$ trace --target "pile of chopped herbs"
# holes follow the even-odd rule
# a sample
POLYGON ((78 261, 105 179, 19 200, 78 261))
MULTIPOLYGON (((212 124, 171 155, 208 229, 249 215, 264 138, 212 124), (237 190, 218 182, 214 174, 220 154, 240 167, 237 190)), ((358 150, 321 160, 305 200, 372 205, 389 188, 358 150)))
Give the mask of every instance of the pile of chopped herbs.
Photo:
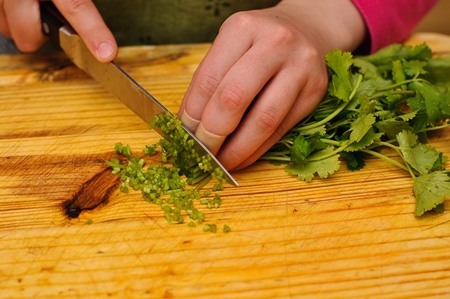
MULTIPOLYGON (((180 120, 169 113, 163 113, 155 117, 153 121, 149 124, 149 128, 157 127, 162 131, 165 137, 156 144, 147 145, 143 150, 141 155, 133 155, 129 145, 124 146, 121 142, 115 144, 115 151, 125 159, 113 158, 106 162, 112 169, 112 173, 120 176, 121 182, 120 192, 128 193, 130 189, 141 192, 145 200, 161 207, 165 217, 169 223, 184 223, 187 216, 190 220, 187 224, 192 227, 205 222, 205 215, 195 207, 199 204, 211 209, 220 208, 221 202, 220 194, 216 192, 222 190, 225 180, 223 170, 212 167, 209 155, 201 156, 194 148, 194 142, 192 138, 183 128, 180 120), (151 156, 161 154, 161 163, 146 165, 145 156, 151 156), (203 190, 205 186, 212 179, 218 181, 209 189, 203 190)), ((202 231, 217 232, 216 224, 205 224, 202 231)), ((228 225, 223 225, 223 232, 231 231, 228 225)))
POLYGON ((413 47, 395 44, 367 56, 353 57, 350 53, 337 50, 330 51, 325 57, 331 76, 327 92, 321 102, 311 114, 295 126, 260 159, 267 160, 277 164, 286 163, 286 171, 304 181, 310 181, 317 175, 321 178, 327 178, 339 169, 341 160, 346 161, 347 167, 353 171, 363 169, 367 158, 373 156, 380 158, 408 172, 413 180, 413 189, 416 199, 415 215, 420 216, 429 211, 443 212, 445 196, 450 196, 450 172, 445 169, 446 156, 428 144, 427 132, 447 127, 450 116, 450 94, 448 88, 450 81, 450 57, 432 57, 431 49, 426 44, 413 47), (391 148, 399 158, 388 157, 381 149, 391 148))

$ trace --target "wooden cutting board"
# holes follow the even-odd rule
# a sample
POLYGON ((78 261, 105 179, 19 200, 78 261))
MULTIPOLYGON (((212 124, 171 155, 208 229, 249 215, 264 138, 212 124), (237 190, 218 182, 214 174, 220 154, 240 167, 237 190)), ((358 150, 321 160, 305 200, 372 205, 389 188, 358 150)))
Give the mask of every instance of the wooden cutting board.
MULTIPOLYGON (((114 189, 104 203, 74 219, 69 219, 62 208, 65 202, 74 198, 98 174, 105 170, 104 160, 114 155, 114 144, 120 140, 137 152, 147 144, 157 142, 160 138, 119 101, 70 63, 63 54, 35 55, 0 56, 0 100, 2 111, 0 129, 0 298, 305 298, 443 298, 450 294, 450 213, 430 214, 420 218, 413 217, 415 203, 409 174, 377 159, 370 160, 364 170, 350 173, 344 166, 331 178, 304 183, 289 175, 282 168, 261 162, 233 174, 239 183, 239 187, 227 186, 221 193, 222 207, 213 210, 203 209, 207 223, 216 223, 220 230, 216 233, 204 233, 201 226, 192 228, 184 224, 168 224, 159 207, 145 202, 139 193, 123 194, 114 189), (225 234, 220 228, 225 224, 233 231, 225 234)), ((209 44, 122 48, 117 62, 172 111, 176 112, 193 73, 210 46, 209 44)), ((411 37, 410 43, 428 42, 440 54, 450 54, 450 37, 429 34, 411 37)), ((450 156, 450 129, 432 134, 431 143, 439 150, 450 156)), ((450 203, 447 199, 445 208, 450 211, 450 203)))

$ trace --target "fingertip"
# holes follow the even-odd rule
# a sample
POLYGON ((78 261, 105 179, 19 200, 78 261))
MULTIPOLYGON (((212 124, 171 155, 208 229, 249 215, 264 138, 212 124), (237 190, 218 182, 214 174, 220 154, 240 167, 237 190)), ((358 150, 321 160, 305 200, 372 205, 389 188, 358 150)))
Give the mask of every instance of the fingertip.
POLYGON ((117 55, 117 47, 109 42, 102 42, 98 47, 97 46, 96 55, 99 61, 104 62, 108 62, 113 60, 117 55))

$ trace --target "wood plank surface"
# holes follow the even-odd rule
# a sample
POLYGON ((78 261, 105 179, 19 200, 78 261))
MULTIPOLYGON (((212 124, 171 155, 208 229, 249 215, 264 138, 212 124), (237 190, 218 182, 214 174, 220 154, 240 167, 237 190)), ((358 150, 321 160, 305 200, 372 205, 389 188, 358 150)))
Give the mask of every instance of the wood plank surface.
MULTIPOLYGON (((0 298, 302 298, 445 298, 450 295, 450 213, 431 214, 418 218, 413 216, 415 204, 411 179, 407 173, 378 159, 371 159, 363 170, 350 173, 344 166, 331 178, 304 183, 289 175, 282 168, 261 162, 233 174, 240 187, 227 186, 221 193, 222 207, 211 210, 201 208, 208 223, 231 226, 231 233, 204 233, 201 225, 193 228, 185 224, 168 224, 159 207, 144 201, 139 193, 124 194, 115 190, 103 204, 72 219, 66 216, 62 207, 67 200, 71 200, 88 181, 106 168, 104 160, 114 156, 114 144, 120 141, 139 152, 146 144, 157 142, 160 137, 119 101, 69 62, 61 52, 50 55, 37 54, 0 56, 0 101, 2 109, 0 126, 0 298)), ((176 112, 193 73, 210 45, 189 45, 121 48, 117 63, 172 111, 176 112)), ((450 53, 450 42, 448 36, 418 35, 409 39, 411 44, 429 40, 432 47, 441 54, 450 53)), ((433 133, 430 141, 439 150, 450 156, 450 129, 433 133)), ((450 210, 450 201, 445 201, 446 210, 450 210)))

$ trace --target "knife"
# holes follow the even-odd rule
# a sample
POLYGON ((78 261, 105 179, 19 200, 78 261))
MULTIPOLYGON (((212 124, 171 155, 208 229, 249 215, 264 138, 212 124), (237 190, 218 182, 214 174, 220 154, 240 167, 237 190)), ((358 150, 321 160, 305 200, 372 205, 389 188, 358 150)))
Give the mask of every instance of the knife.
MULTIPOLYGON (((90 52, 81 38, 62 15, 51 0, 40 0, 40 7, 42 29, 43 33, 59 44, 61 48, 68 56, 75 65, 87 73, 110 92, 118 98, 125 104, 146 123, 150 123, 157 114, 169 112, 165 107, 114 62, 104 63, 99 62, 90 52)), ((183 126, 185 130, 194 141, 194 147, 200 155, 209 155, 211 158, 211 163, 213 167, 219 167, 223 172, 228 183, 238 186, 237 182, 198 138, 183 126)), ((159 128, 154 128, 161 136, 165 137, 159 128)))

